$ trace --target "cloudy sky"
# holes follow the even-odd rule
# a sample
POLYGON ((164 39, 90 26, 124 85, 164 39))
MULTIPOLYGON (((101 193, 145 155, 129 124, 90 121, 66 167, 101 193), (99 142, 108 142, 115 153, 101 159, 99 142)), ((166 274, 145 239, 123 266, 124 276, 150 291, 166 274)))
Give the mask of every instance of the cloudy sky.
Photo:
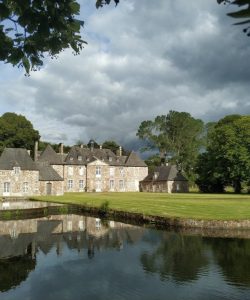
POLYGON ((56 143, 74 144, 79 139, 87 143, 91 137, 100 142, 112 139, 130 148, 137 147, 136 131, 143 120, 153 119, 158 115, 167 114, 170 110, 185 111, 205 121, 213 121, 231 113, 250 114, 250 38, 243 33, 241 27, 232 26, 233 20, 225 15, 236 8, 217 4, 217 0, 122 0, 116 8, 112 5, 96 10, 94 0, 81 0, 81 19, 85 20, 85 27, 82 33, 88 44, 79 56, 73 56, 71 50, 63 52, 57 60, 46 60, 43 70, 33 73, 28 77, 23 76, 25 71, 0 63, 0 114, 10 111, 25 115, 41 133, 42 139, 56 143))

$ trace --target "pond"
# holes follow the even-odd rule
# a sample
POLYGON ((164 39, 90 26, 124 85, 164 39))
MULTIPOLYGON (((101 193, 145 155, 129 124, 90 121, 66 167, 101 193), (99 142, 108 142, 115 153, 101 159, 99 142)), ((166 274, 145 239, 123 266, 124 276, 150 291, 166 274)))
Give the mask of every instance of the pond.
POLYGON ((152 229, 80 215, 70 214, 66 215, 52 215, 35 219, 11 220, 0 220, 0 300, 31 299, 39 300, 90 299, 183 299, 250 299, 250 240, 238 238, 221 238, 203 237, 198 234, 179 233, 172 231, 152 229))

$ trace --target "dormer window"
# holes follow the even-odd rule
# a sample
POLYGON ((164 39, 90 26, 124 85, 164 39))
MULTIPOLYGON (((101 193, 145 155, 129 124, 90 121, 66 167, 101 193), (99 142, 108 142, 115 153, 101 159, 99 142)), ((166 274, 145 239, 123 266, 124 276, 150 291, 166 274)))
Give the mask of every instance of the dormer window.
POLYGON ((123 176, 124 176, 124 168, 122 167, 119 168, 120 172, 120 175, 123 176))
POLYGON ((112 157, 109 157, 109 162, 112 162, 112 157))
POLYGON ((69 161, 73 161, 73 157, 68 158, 71 160, 69 161))
POLYGON ((82 161, 82 156, 78 156, 78 161, 82 161))
POLYGON ((14 172, 15 175, 19 175, 20 171, 20 167, 15 167, 13 168, 14 172))
POLYGON ((154 180, 158 180, 157 179, 159 176, 159 172, 154 172, 154 177, 153 175, 154 179, 154 180))

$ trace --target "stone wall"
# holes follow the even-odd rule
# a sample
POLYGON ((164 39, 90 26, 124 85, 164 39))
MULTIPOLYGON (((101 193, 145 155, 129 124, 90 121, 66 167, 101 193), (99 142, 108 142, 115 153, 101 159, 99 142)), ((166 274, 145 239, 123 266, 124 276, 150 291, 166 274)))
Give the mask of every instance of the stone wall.
POLYGON ((20 169, 18 173, 19 174, 15 174, 14 170, 0 170, 0 195, 3 196, 24 196, 39 195, 39 171, 23 170, 20 169), (4 183, 9 183, 9 192, 5 191, 4 190, 4 186, 8 185, 4 183))
POLYGON ((48 194, 47 189, 47 184, 51 184, 51 194, 49 195, 63 195, 64 193, 64 181, 39 181, 39 189, 40 195, 46 195, 48 194))
POLYGON ((94 191, 99 192, 101 191, 106 192, 134 192, 139 191, 139 181, 143 179, 147 176, 148 172, 148 167, 132 167, 114 166, 110 166, 98 160, 94 162, 87 165, 87 191, 90 192, 94 191), (98 174, 97 168, 101 169, 100 170, 100 174, 98 174))
POLYGON ((67 192, 83 192, 85 191, 86 183, 86 167, 82 165, 65 165, 64 168, 63 172, 64 174, 64 191, 67 192), (82 181, 81 183, 79 182, 82 181))
POLYGON ((140 190, 143 192, 161 192, 172 193, 181 192, 179 193, 187 192, 189 191, 188 186, 188 182, 186 181, 151 181, 149 182, 140 182, 140 190))

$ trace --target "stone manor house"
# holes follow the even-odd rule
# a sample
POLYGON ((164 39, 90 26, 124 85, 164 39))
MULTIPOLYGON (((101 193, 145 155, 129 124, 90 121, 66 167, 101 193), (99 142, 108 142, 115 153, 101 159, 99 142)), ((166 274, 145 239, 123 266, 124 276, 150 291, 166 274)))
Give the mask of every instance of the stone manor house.
POLYGON ((28 150, 19 148, 5 148, 0 158, 0 196, 21 196, 44 195, 61 195, 65 192, 118 192, 129 191, 134 192, 139 191, 139 182, 145 178, 148 174, 148 167, 138 156, 135 152, 131 152, 128 156, 123 156, 121 146, 117 154, 108 149, 94 149, 94 142, 93 140, 89 149, 82 146, 73 146, 68 153, 64 153, 62 143, 57 154, 49 144, 41 154, 38 150, 38 142, 35 143, 34 154, 34 161, 31 157, 28 150))

